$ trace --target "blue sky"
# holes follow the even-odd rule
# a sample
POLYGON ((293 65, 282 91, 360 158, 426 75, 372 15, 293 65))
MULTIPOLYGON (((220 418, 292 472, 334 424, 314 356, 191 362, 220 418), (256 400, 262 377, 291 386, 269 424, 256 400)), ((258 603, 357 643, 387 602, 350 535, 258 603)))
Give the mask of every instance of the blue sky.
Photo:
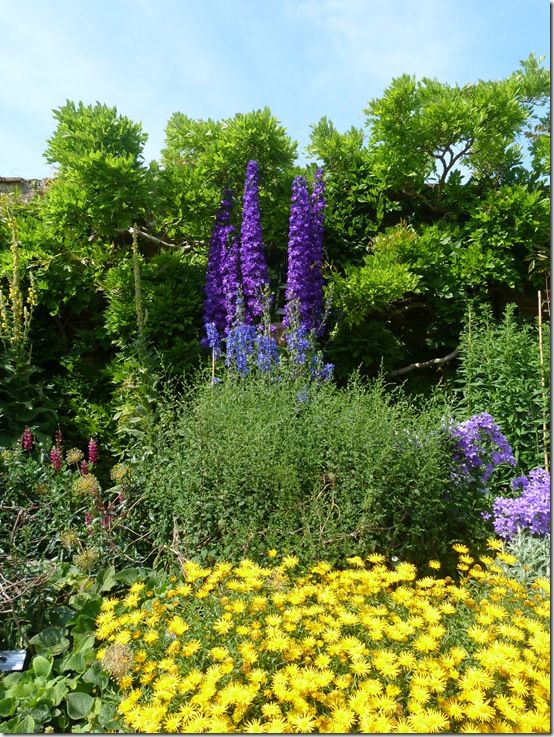
POLYGON ((0 0, 0 176, 43 177, 54 171, 41 156, 56 125, 51 112, 68 100, 105 103, 142 125, 149 138, 145 151, 146 160, 158 158, 164 139, 164 128, 172 112, 180 111, 194 118, 219 119, 267 106, 299 144, 299 153, 309 143, 310 127, 326 114, 340 131, 364 123, 363 109, 371 98, 380 97, 392 78, 403 73, 434 77, 450 84, 506 77, 531 52, 549 57, 549 3, 545 0, 97 0, 0 0))

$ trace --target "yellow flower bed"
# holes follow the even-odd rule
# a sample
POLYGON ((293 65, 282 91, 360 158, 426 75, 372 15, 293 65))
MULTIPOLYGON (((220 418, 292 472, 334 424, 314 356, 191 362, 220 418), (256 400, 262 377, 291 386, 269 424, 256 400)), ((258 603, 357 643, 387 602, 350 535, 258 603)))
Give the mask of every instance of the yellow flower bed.
POLYGON ((348 559, 349 568, 341 571, 321 562, 305 573, 294 573, 299 561, 290 555, 265 567, 244 559, 237 567, 223 562, 207 569, 191 561, 183 565, 183 578, 158 585, 156 592, 137 581, 123 600, 105 599, 97 623, 97 637, 106 642, 97 656, 119 681, 122 693, 119 711, 126 728, 133 732, 272 732, 421 733, 444 732, 550 732, 549 693, 549 580, 541 579, 528 588, 505 573, 498 561, 511 562, 498 540, 490 540, 491 554, 474 561, 465 546, 454 546, 460 555, 461 583, 435 576, 441 563, 430 560, 429 569, 434 575, 417 579, 415 566, 401 562, 391 570, 380 555, 348 559))

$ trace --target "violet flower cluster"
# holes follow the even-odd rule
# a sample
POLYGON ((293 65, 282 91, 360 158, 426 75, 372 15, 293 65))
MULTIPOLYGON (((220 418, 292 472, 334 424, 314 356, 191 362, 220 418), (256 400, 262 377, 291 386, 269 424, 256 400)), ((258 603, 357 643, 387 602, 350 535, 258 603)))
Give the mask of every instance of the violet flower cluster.
POLYGON ((449 431, 455 443, 453 458, 455 465, 452 475, 453 482, 466 483, 470 481, 476 481, 483 485, 489 481, 495 468, 502 463, 506 463, 515 466, 516 461, 509 443, 492 417, 489 413, 484 412, 476 415, 454 427, 449 431))
POLYGON ((241 231, 240 257, 242 276, 242 286, 244 305, 244 319, 247 324, 252 324, 263 315, 263 306, 262 297, 265 287, 269 282, 262 235, 259 201, 259 176, 258 165, 256 161, 250 160, 247 165, 243 203, 243 207, 241 231))
MULTIPOLYGON (((261 372, 271 372, 280 365, 278 344, 268 327, 271 322, 268 271, 264 253, 259 204, 258 165, 252 159, 247 166, 244 192, 240 243, 231 224, 232 194, 226 190, 216 217, 210 241, 205 288, 205 336, 201 343, 210 349, 215 360, 222 354, 221 342, 226 344, 226 365, 244 377, 255 364, 261 372)), ((329 381, 333 372, 333 364, 324 364, 320 353, 315 350, 315 340, 321 334, 323 306, 323 281, 322 277, 324 190, 322 171, 318 169, 315 175, 313 192, 311 196, 304 177, 296 177, 293 183, 293 194, 289 227, 289 250, 286 316, 284 321, 289 358, 294 365, 303 367, 312 381, 329 381)))
POLYGON ((495 531, 497 535, 507 540, 511 539, 517 534, 518 528, 528 529, 532 534, 543 536, 550 535, 550 473, 543 468, 537 468, 530 471, 528 477, 522 476, 515 478, 511 485, 513 490, 522 490, 521 495, 517 498, 509 498, 497 497, 493 503, 493 522, 495 531))
POLYGON ((317 169, 313 193, 310 198, 306 181, 302 176, 295 177, 292 186, 292 197, 289 224, 288 264, 285 315, 284 324, 289 325, 293 320, 293 312, 297 312, 300 323, 319 334, 322 330, 323 296, 323 282, 321 271, 323 252, 323 231, 324 189, 321 170, 317 169))
POLYGON ((312 349, 312 342, 310 338, 310 331, 306 325, 302 323, 296 328, 291 329, 287 332, 285 337, 289 354, 295 364, 304 365, 308 358, 308 354, 312 349))

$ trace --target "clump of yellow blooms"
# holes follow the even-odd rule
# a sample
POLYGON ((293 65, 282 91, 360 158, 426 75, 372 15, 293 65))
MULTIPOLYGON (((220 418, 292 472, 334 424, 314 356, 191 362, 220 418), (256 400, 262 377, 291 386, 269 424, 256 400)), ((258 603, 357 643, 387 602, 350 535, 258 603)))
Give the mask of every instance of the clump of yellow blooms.
MULTIPOLYGON (((305 572, 298 572, 298 561, 293 555, 279 559, 270 550, 268 567, 244 559, 238 566, 220 562, 209 568, 190 561, 184 564, 182 580, 170 579, 152 589, 140 581, 132 584, 125 598, 104 600, 97 622, 97 638, 106 642, 97 655, 101 661, 117 646, 132 654, 127 672, 118 672, 121 697, 118 709, 125 729, 132 732, 227 733, 324 733, 549 732, 549 580, 539 579, 529 587, 520 583, 500 565, 514 563, 498 540, 490 540, 491 555, 474 560, 463 545, 454 546, 459 555, 460 581, 430 576, 418 577, 415 566, 401 562, 390 568, 381 555, 348 558, 349 567, 341 571, 322 561, 305 572)), ((436 574, 441 563, 430 560, 428 568, 436 574)))

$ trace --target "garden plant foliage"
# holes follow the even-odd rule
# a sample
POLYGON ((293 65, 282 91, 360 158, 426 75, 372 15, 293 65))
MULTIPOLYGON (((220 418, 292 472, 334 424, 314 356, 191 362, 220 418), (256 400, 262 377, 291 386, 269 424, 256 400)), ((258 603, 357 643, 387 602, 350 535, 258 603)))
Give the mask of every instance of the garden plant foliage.
POLYGON ((550 457, 549 452, 549 223, 547 71, 533 54, 507 79, 460 86, 402 75, 366 107, 367 129, 339 133, 326 117, 313 127, 308 165, 296 165, 296 144, 268 108, 222 120, 193 120, 179 111, 169 118, 161 162, 144 162, 145 132, 113 107, 68 102, 54 112, 56 127, 45 154, 58 171, 29 202, 13 194, 0 196, 0 644, 29 650, 25 671, 0 677, 0 730, 7 732, 548 732, 550 725, 549 694, 550 457))

